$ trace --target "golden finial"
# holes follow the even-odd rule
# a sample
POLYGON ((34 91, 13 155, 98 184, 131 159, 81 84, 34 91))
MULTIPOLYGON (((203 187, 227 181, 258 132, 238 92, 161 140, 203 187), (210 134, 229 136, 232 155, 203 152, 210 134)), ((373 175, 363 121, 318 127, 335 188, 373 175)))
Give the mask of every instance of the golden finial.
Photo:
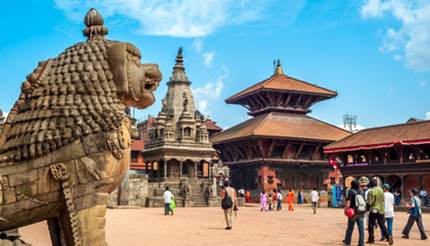
POLYGON ((103 26, 104 21, 103 18, 98 11, 93 8, 91 8, 87 13, 85 16, 84 21, 84 25, 85 23, 86 27, 83 31, 84 35, 90 39, 96 38, 97 37, 101 37, 105 36, 108 32, 107 28, 103 26))
POLYGON ((284 73, 279 59, 278 58, 276 65, 275 72, 274 70, 274 75, 284 75, 284 73))

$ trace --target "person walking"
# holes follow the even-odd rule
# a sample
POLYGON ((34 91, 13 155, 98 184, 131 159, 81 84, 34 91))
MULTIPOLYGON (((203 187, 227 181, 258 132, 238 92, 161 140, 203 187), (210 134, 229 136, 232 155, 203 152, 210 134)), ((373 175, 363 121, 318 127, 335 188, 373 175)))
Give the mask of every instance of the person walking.
POLYGON ((354 228, 355 224, 357 224, 359 235, 359 241, 358 246, 364 246, 364 223, 363 225, 364 219, 364 211, 358 210, 357 207, 357 201, 361 201, 365 204, 363 195, 360 191, 359 186, 359 182, 356 180, 352 180, 351 187, 348 191, 345 202, 345 215, 347 210, 354 210, 354 216, 348 217, 347 228, 345 233, 345 237, 343 241, 344 245, 351 245, 351 241, 354 228), (357 196, 361 196, 361 199, 357 199, 357 196))
POLYGON ((401 200, 401 192, 400 194, 399 189, 396 189, 393 195, 395 196, 395 204, 396 206, 400 206, 401 200))
POLYGON ((384 217, 385 212, 384 205, 385 207, 384 199, 385 201, 384 195, 384 191, 377 185, 377 181, 373 178, 369 183, 370 191, 369 189, 368 195, 367 202, 369 206, 369 213, 368 236, 368 244, 375 243, 374 234, 374 230, 377 223, 384 238, 388 239, 389 245, 393 245, 393 237, 389 234, 386 226, 385 225, 385 215, 384 217))
MULTIPOLYGON (((385 218, 387 226, 388 234, 392 236, 393 236, 392 230, 394 215, 394 206, 395 200, 394 196, 390 191, 390 186, 389 184, 385 184, 383 185, 384 195, 384 202, 385 218)), ((382 236, 381 241, 388 239, 386 238, 382 236)))
MULTIPOLYGON (((366 203, 367 203, 367 199, 369 190, 368 188, 369 180, 367 177, 363 176, 361 178, 360 176, 359 183, 361 192, 363 195, 365 199, 366 203)), ((365 226, 367 226, 366 230, 369 226, 368 223, 369 219, 368 221, 369 212, 367 210, 365 213, 363 222, 365 226)))
POLYGON ((172 199, 173 201, 174 197, 172 193, 170 191, 168 186, 166 186, 163 194, 164 202, 164 214, 165 216, 170 214, 170 212, 172 216, 173 214, 173 209, 171 207, 172 199))
POLYGON ((282 208, 282 204, 283 196, 281 190, 278 190, 277 195, 277 210, 281 210, 282 208))
POLYGON ((274 211, 276 207, 276 210, 278 210, 277 208, 278 202, 277 204, 278 194, 277 189, 273 189, 272 197, 273 203, 273 209, 274 211))
POLYGON ((293 205, 294 201, 294 189, 293 191, 290 187, 289 192, 287 197, 287 201, 289 206, 288 211, 294 211, 293 205))
POLYGON ((409 233, 415 221, 417 225, 421 235, 421 240, 426 240, 427 238, 422 221, 421 200, 417 197, 418 193, 418 191, 414 188, 409 191, 409 193, 411 198, 411 202, 406 205, 409 209, 409 216, 408 221, 405 227, 402 232, 402 238, 408 239, 409 237, 409 233))
POLYGON ((223 190, 221 196, 222 199, 221 202, 222 209, 224 210, 224 213, 226 224, 225 230, 230 230, 232 229, 233 217, 233 212, 237 212, 238 208, 237 207, 237 196, 236 192, 234 188, 230 187, 230 184, 228 180, 225 180, 223 186, 223 190))
POLYGON ((272 193, 269 193, 267 200, 268 204, 268 211, 272 211, 272 201, 273 203, 272 197, 272 193))
POLYGON ((318 204, 320 198, 316 188, 314 186, 313 191, 312 189, 310 196, 311 194, 311 201, 314 215, 315 213, 316 215, 316 212, 318 204))
POLYGON ((303 192, 302 191, 304 190, 300 189, 299 188, 297 199, 298 197, 297 204, 303 204, 303 192))
POLYGON ((264 190, 262 190, 260 194, 260 201, 261 211, 267 211, 267 198, 266 194, 264 190))
POLYGON ((423 188, 425 187, 421 187, 419 192, 419 196, 423 203, 424 208, 425 207, 429 207, 429 201, 427 191, 423 188))

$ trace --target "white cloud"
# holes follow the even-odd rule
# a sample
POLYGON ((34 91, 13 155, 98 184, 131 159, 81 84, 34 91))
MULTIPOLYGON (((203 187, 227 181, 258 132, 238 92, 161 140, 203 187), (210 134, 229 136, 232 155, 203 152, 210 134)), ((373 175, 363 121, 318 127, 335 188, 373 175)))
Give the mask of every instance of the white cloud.
POLYGON ((203 54, 202 55, 204 62, 204 63, 208 68, 211 65, 215 55, 215 52, 206 52, 203 54))
POLYGON ((199 111, 206 115, 210 113, 208 109, 208 106, 210 102, 214 102, 215 101, 219 98, 224 87, 224 80, 229 76, 227 68, 224 66, 222 66, 224 73, 221 75, 214 81, 211 80, 202 87, 193 88, 192 91, 194 98, 196 101, 199 111))
POLYGON ((430 112, 428 112, 424 115, 426 115, 426 120, 430 120, 430 112))
POLYGON ((56 7, 65 11, 68 17, 77 21, 81 21, 86 11, 91 7, 93 7, 100 11, 104 17, 119 16, 128 18, 137 22, 139 26, 137 33, 147 35, 154 35, 180 37, 199 37, 208 35, 223 26, 252 21, 261 18, 261 12, 267 1, 227 0, 207 0, 203 1, 187 0, 161 1, 163 0, 110 0, 98 1, 76 0, 55 0, 56 7))
POLYGON ((407 67, 415 71, 426 71, 430 70, 430 1, 424 0, 367 0, 361 8, 361 14, 364 19, 373 18, 383 18, 386 13, 394 17, 399 22, 400 26, 396 28, 392 27, 387 28, 383 37, 382 44, 380 48, 381 52, 392 53, 395 60, 404 60, 407 67))

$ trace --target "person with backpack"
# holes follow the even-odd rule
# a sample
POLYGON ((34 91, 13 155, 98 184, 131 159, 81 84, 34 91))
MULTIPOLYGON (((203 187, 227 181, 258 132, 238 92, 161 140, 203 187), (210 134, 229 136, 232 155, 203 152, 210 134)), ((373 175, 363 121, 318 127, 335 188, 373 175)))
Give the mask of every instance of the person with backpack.
POLYGON ((367 202, 369 206, 369 214, 368 237, 368 243, 370 244, 375 242, 374 235, 374 231, 376 223, 377 223, 381 231, 383 238, 388 239, 389 245, 393 245, 393 239, 392 235, 389 235, 387 228, 385 224, 385 200, 384 191, 377 185, 377 181, 373 178, 369 183, 370 190, 368 194, 367 202))
POLYGON ((231 187, 228 180, 225 180, 223 186, 223 190, 221 196, 222 200, 221 201, 221 206, 224 211, 225 218, 226 222, 226 226, 225 229, 227 230, 231 230, 232 228, 233 216, 233 210, 235 213, 238 209, 237 208, 237 197, 235 189, 231 187))
POLYGON ((411 197, 411 201, 407 206, 409 209, 409 216, 408 221, 405 227, 402 232, 402 238, 408 239, 409 237, 409 233, 414 223, 415 222, 416 222, 420 232, 421 236, 421 240, 426 240, 427 238, 423 225, 422 221, 421 200, 417 197, 418 193, 418 191, 414 188, 409 191, 409 193, 411 197))
POLYGON ((346 245, 351 245, 351 241, 354 228, 354 225, 357 224, 359 235, 359 242, 358 246, 364 246, 364 223, 363 225, 365 210, 366 212, 366 204, 364 200, 364 196, 361 193, 359 189, 359 183, 356 179, 351 182, 351 187, 348 192, 346 196, 345 205, 345 209, 344 213, 348 218, 347 227, 345 235, 343 242, 346 245))

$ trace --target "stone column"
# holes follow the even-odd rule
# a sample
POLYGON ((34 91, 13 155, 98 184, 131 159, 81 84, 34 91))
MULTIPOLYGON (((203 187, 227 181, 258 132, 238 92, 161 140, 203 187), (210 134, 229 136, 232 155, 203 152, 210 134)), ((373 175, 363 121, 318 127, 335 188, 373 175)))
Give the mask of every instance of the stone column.
POLYGON ((208 169, 208 177, 210 181, 212 178, 212 163, 208 162, 207 161, 208 169))
POLYGON ((183 175, 183 161, 180 161, 180 168, 179 173, 179 177, 182 177, 183 175))
POLYGON ((163 160, 164 166, 164 178, 167 178, 167 161, 165 160, 163 160))
POLYGON ((197 178, 197 172, 198 174, 197 169, 197 162, 194 162, 194 168, 195 166, 194 171, 194 177, 197 178))

